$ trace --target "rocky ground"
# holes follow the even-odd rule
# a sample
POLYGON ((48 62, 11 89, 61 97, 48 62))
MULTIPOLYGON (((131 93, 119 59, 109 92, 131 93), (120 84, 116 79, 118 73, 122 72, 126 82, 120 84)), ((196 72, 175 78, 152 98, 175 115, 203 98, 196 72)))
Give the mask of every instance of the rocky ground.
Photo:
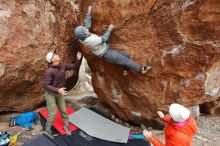
MULTIPOLYGON (((194 138, 194 146, 219 146, 220 144, 220 117, 214 117, 207 115, 201 115, 197 120, 199 127, 198 131, 194 138)), ((11 133, 11 134, 15 134, 20 133, 19 138, 18 136, 17 146, 19 146, 28 141, 34 137, 42 133, 42 128, 39 122, 35 127, 34 125, 34 129, 30 131, 25 128, 16 126, 16 127, 9 128, 8 125, 7 121, 11 115, 11 113, 6 113, 8 114, 1 114, 0 125, 1 132, 2 131, 7 131, 11 133)), ((82 106, 91 107, 96 107, 96 108, 110 116, 114 121, 123 125, 128 126, 133 130, 141 132, 142 130, 141 126, 136 124, 129 123, 122 121, 112 114, 111 112, 106 105, 99 102, 96 97, 88 96, 84 98, 83 98, 78 101, 78 105, 82 106)), ((163 130, 157 130, 150 127, 146 128, 151 129, 156 136, 163 141, 164 141, 163 134, 163 130)), ((41 105, 43 106, 35 110, 36 111, 37 111, 41 108, 45 108, 45 105, 41 105)), ((77 106, 73 104, 69 104, 75 108, 77 107, 77 106)))

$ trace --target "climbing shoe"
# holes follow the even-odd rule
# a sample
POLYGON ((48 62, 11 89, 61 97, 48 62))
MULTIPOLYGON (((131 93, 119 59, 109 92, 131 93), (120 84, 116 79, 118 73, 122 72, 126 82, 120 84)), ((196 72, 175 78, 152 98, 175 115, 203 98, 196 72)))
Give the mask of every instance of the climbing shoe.
POLYGON ((149 65, 145 66, 144 65, 141 69, 141 73, 144 74, 151 70, 153 68, 149 65))
POLYGON ((42 133, 44 134, 48 137, 52 139, 54 138, 54 137, 51 131, 49 131, 46 130, 42 133))
POLYGON ((71 134, 71 132, 69 128, 70 127, 64 126, 64 128, 63 128, 66 132, 66 133, 69 137, 71 134))

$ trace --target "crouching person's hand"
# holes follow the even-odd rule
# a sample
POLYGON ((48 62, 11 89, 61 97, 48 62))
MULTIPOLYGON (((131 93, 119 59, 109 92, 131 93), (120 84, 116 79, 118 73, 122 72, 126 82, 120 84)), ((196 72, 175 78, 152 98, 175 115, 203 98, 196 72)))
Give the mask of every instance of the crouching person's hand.
POLYGON ((148 139, 153 136, 152 132, 147 130, 145 130, 143 131, 143 135, 144 135, 146 139, 148 139))
POLYGON ((164 117, 164 116, 163 112, 159 111, 157 113, 162 120, 164 117))

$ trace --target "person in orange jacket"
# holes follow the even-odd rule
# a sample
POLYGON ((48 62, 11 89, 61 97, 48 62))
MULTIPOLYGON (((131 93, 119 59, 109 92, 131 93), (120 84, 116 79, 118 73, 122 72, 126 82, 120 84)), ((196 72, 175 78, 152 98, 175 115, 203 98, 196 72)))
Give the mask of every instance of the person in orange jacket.
POLYGON ((144 129, 143 134, 147 140, 148 139, 154 146, 192 146, 192 138, 195 133, 196 133, 197 129, 197 124, 195 120, 191 115, 190 117, 190 111, 182 105, 174 103, 175 104, 171 104, 169 108, 169 112, 170 116, 164 116, 164 114, 160 111, 157 112, 161 119, 168 124, 165 130, 165 138, 166 144, 164 144, 158 140, 155 136, 153 136, 152 132, 145 130, 144 129))

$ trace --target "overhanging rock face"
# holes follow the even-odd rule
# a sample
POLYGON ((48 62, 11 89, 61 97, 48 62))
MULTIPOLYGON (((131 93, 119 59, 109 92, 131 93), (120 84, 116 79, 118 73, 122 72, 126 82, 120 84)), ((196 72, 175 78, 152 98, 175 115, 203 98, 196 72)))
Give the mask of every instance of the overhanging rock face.
MULTIPOLYGON (((175 1, 165 0, 137 0, 133 1, 105 0, 101 0, 93 2, 93 27, 92 31, 100 35, 104 33, 110 23, 114 23, 117 27, 113 32, 109 44, 117 50, 122 50, 128 52, 131 58, 136 62, 142 65, 151 64, 153 68, 151 72, 146 75, 137 74, 129 72, 127 76, 122 75, 123 69, 118 66, 109 64, 89 53, 87 48, 83 48, 85 54, 93 73, 93 83, 94 89, 100 99, 109 104, 117 115, 127 120, 140 121, 155 118, 157 109, 165 111, 170 103, 177 102, 189 106, 200 104, 216 100, 220 97, 220 47, 220 30, 219 26, 220 20, 220 1, 216 0, 179 0, 175 1)), ((86 8, 89 4, 84 1, 81 5, 81 12, 85 13, 86 8)))

